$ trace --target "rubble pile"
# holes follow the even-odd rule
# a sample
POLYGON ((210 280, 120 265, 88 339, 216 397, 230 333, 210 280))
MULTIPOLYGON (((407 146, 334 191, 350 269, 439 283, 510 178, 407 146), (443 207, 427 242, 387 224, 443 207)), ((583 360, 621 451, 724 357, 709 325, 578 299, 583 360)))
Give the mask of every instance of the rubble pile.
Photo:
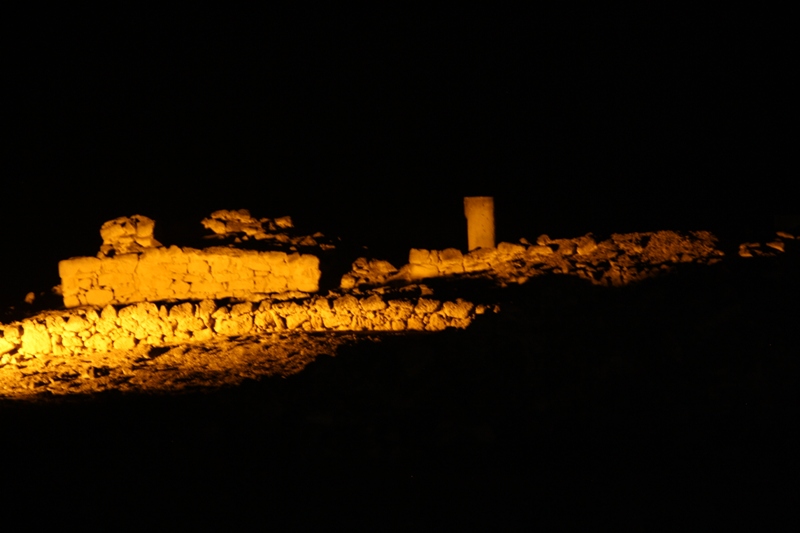
POLYGON ((761 257, 770 257, 774 256, 778 253, 782 253, 786 251, 786 243, 794 241, 797 238, 792 234, 785 231, 777 231, 776 238, 767 243, 749 242, 740 244, 738 252, 739 256, 744 258, 761 257))
POLYGON ((157 346, 208 341, 235 336, 257 335, 287 331, 439 331, 448 328, 467 328, 476 314, 486 313, 486 308, 460 299, 444 302, 431 298, 384 299, 379 293, 361 297, 350 295, 308 298, 301 300, 264 300, 259 303, 250 302, 218 303, 213 300, 204 300, 199 302, 163 303, 142 302, 122 307, 107 305, 101 309, 84 307, 60 311, 51 311, 17 322, 0 326, 0 365, 18 362, 20 358, 59 355, 79 354, 132 349, 138 345, 157 346))
POLYGON ((126 254, 142 252, 148 249, 162 246, 154 237, 155 222, 150 218, 140 215, 134 215, 130 217, 121 217, 105 222, 101 227, 100 232, 103 242, 98 257, 102 258, 114 256, 120 254, 126 254))
POLYGON ((598 285, 617 286, 644 279, 672 269, 673 265, 680 263, 714 264, 724 253, 716 248, 716 239, 710 232, 700 231, 683 234, 671 231, 642 233, 614 234, 607 240, 598 243, 591 233, 574 239, 551 239, 544 234, 533 245, 524 240, 519 244, 501 242, 496 248, 481 248, 465 254, 456 249, 434 250, 412 249, 409 255, 409 263, 398 269, 385 262, 371 261, 361 258, 354 263, 351 271, 343 276, 341 284, 342 289, 363 286, 370 287, 392 282, 413 282, 425 279, 453 276, 473 276, 490 277, 501 283, 523 282, 531 277, 547 273, 576 275, 598 285))
POLYGON ((246 208, 238 210, 220 210, 213 212, 208 218, 202 219, 201 225, 212 232, 210 238, 231 240, 235 243, 250 241, 265 241, 288 246, 318 247, 323 250, 331 250, 335 246, 328 242, 323 242, 324 235, 318 232, 312 235, 294 235, 289 231, 294 227, 291 217, 287 216, 272 219, 268 218, 254 218, 246 208))

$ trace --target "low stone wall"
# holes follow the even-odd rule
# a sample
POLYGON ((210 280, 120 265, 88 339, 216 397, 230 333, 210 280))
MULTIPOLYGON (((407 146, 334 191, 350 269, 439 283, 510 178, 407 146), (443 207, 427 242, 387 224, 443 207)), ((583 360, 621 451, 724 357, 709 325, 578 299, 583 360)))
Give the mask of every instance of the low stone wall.
POLYGON ((410 249, 409 263, 398 269, 385 261, 360 258, 353 263, 351 271, 344 275, 341 282, 341 288, 347 290, 364 285, 375 286, 398 280, 413 281, 475 272, 498 271, 514 259, 529 258, 553 255, 553 249, 547 246, 535 246, 528 248, 524 246, 510 243, 501 243, 495 248, 481 248, 465 254, 454 248, 438 250, 410 249))
POLYGON ((69 308, 84 305, 99 306, 147 301, 149 302, 173 299, 217 299, 229 297, 253 301, 265 299, 265 295, 291 291, 310 293, 318 291, 320 275, 319 260, 316 256, 296 253, 250 251, 224 247, 214 247, 201 250, 172 246, 168 248, 152 248, 140 253, 131 253, 102 258, 80 257, 60 261, 59 266, 64 305, 69 308))
POLYGON ((278 332, 286 330, 325 331, 437 331, 449 328, 466 328, 475 316, 487 310, 462 300, 444 302, 428 298, 384 300, 379 294, 359 298, 349 295, 328 298, 317 297, 296 301, 277 301, 245 302, 221 305, 212 300, 157 305, 148 301, 121 307, 107 305, 101 309, 83 307, 61 311, 51 311, 22 321, 0 326, 0 364, 13 363, 12 358, 48 355, 65 355, 131 349, 139 344, 154 346, 191 342, 204 342, 217 338, 278 332))
MULTIPOLYGON (((531 277, 549 272, 576 275, 598 285, 618 286, 648 278, 670 270, 674 264, 685 263, 714 264, 725 254, 716 248, 717 238, 707 231, 693 231, 686 234, 669 231, 643 233, 613 234, 610 239, 597 242, 591 234, 571 239, 551 239, 543 234, 533 245, 522 239, 521 244, 501 243, 495 248, 480 248, 465 254, 456 249, 435 250, 411 249, 409 256, 409 263, 398 269, 385 261, 359 258, 341 280, 341 289, 368 288, 394 282, 414 282, 427 279, 476 273, 503 283, 512 282, 523 282, 531 277)), ((776 250, 784 248, 780 242, 766 245, 776 250)))

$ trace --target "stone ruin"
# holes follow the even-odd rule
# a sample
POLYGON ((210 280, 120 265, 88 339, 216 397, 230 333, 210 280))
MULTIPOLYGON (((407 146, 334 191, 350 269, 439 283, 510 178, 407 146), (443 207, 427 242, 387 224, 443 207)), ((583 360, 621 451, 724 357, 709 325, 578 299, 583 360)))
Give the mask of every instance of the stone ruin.
POLYGON ((221 240, 227 240, 237 243, 252 241, 261 241, 297 247, 318 247, 323 250, 330 250, 335 247, 327 242, 323 242, 324 235, 318 232, 312 235, 292 235, 290 231, 294 228, 291 217, 287 216, 272 219, 268 218, 253 218, 248 210, 242 209, 238 210, 222 210, 213 212, 208 218, 204 218, 200 223, 213 233, 206 238, 221 240))
MULTIPOLYGON (((101 228, 103 244, 97 257, 77 257, 60 261, 61 291, 65 307, 99 306, 168 300, 236 298, 255 302, 276 293, 305 294, 318 291, 320 275, 319 258, 312 254, 301 254, 296 252, 243 250, 235 247, 217 246, 201 249, 173 246, 165 247, 153 238, 155 222, 141 214, 107 221, 101 228)), ((274 221, 252 219, 247 211, 216 211, 204 224, 218 235, 243 234, 257 238, 263 235, 263 224, 269 222, 271 228, 291 228, 289 216, 274 221)))
POLYGON ((134 215, 130 217, 122 217, 105 222, 101 227, 100 232, 103 242, 100 249, 99 257, 112 257, 118 254, 140 253, 148 249, 162 246, 154 237, 155 222, 150 218, 140 215, 134 215))
MULTIPOLYGON (((410 249, 409 263, 398 268, 384 260, 359 258, 342 278, 339 290, 319 296, 319 257, 290 251, 256 251, 221 245, 198 249, 163 246, 153 238, 154 221, 140 215, 108 221, 100 228, 104 243, 97 257, 70 258, 59 263, 65 310, 48 312, 21 321, 0 326, 0 365, 46 354, 74 354, 130 349, 138 345, 159 346, 185 342, 204 342, 218 338, 290 331, 431 331, 467 327, 476 316, 496 308, 460 300, 447 302, 434 299, 432 291, 419 282, 432 278, 477 277, 495 280, 500 286, 523 282, 542 274, 569 274, 602 286, 621 286, 669 272, 679 263, 715 264, 725 255, 716 246, 716 238, 709 232, 697 231, 686 234, 669 231, 612 235, 601 242, 591 234, 571 239, 553 239, 543 234, 533 244, 526 240, 489 246, 491 233, 485 224, 491 203, 481 203, 478 233, 484 241, 467 253, 455 248, 440 250, 410 249)), ((299 237, 276 237, 292 227, 291 218, 255 219, 246 211, 216 211, 202 223, 220 239, 271 241, 291 247, 299 237)), ((738 253, 742 257, 783 252, 785 244, 798 242, 794 234, 778 232, 776 240, 759 249, 759 243, 744 243, 738 253)))

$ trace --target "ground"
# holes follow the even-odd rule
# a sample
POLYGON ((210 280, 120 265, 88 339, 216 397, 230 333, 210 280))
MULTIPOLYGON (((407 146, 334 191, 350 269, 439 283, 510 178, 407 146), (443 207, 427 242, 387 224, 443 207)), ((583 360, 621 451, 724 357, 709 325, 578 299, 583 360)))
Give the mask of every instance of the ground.
MULTIPOLYGON (((478 317, 468 329, 432 333, 292 334, 232 339, 212 345, 138 351, 119 385, 90 394, 35 401, 4 400, 0 405, 6 485, 39 501, 84 502, 84 513, 138 519, 164 512, 185 525, 252 515, 270 525, 328 524, 346 518, 372 525, 395 524, 406 529, 486 525, 508 530, 522 523, 569 526, 578 521, 650 529, 669 524, 717 525, 756 519, 758 524, 782 523, 796 506, 798 425, 798 255, 792 251, 761 257, 740 257, 734 252, 715 265, 678 264, 672 273, 620 287, 597 286, 575 276, 543 275, 504 288, 477 282, 431 284, 435 292, 498 303, 502 312, 478 317), (215 387, 158 392, 158 385, 188 383, 200 376, 215 387), (125 384, 138 380, 153 386, 125 394, 125 384), (234 364, 221 368, 221 358, 234 364), (194 361, 189 371, 181 362, 194 361)), ((109 383, 111 363, 97 360, 73 367, 76 383, 109 383)))

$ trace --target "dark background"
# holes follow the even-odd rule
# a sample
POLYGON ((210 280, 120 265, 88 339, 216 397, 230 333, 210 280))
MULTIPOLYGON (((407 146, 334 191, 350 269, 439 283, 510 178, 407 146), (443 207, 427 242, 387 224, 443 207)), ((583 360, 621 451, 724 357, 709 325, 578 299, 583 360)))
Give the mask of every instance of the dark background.
MULTIPOLYGON (((371 247, 465 247, 463 195, 495 195, 499 240, 664 229, 710 229, 729 240, 760 238, 774 230, 772 215, 792 212, 789 154, 789 31, 752 13, 701 10, 641 12, 476 9, 349 12, 310 9, 253 12, 112 8, 4 14, 2 126, 0 296, 10 303, 57 283, 57 260, 97 252, 102 222, 137 212, 157 219, 156 236, 166 244, 177 243, 213 210, 247 208, 256 216, 292 215, 297 223, 371 247)), ((637 523, 662 523, 700 508, 711 524, 753 508, 759 520, 780 520, 796 509, 797 260, 789 253, 762 261, 733 261, 621 290, 605 291, 566 277, 546 278, 503 292, 502 312, 463 331, 432 337, 404 336, 321 358, 293 380, 266 380, 215 394, 170 398, 107 397, 58 406, 6 405, 0 430, 8 491, 36 505, 34 517, 97 523, 104 511, 117 522, 185 509, 181 524, 249 512, 268 522, 282 509, 295 520, 326 521, 344 510, 385 523, 452 523, 482 514, 496 528, 522 514, 556 513, 559 526, 595 503, 609 504, 591 522, 637 523), (369 500, 355 496, 345 481, 360 471, 388 472, 385 485, 367 483, 369 500), (647 518, 636 499, 656 500, 659 512, 647 518), (324 467, 333 483, 306 481, 324 467), (478 427, 488 427, 496 438, 484 446, 478 427), (54 514, 50 502, 66 502, 69 511, 54 514)))
POLYGON ((247 208, 256 216, 293 215, 296 223, 368 245, 386 241, 400 248, 466 246, 461 200, 466 195, 495 195, 499 240, 535 239, 541 232, 556 236, 661 229, 710 229, 731 235, 772 230, 771 214, 784 212, 788 181, 781 165, 789 143, 777 133, 787 119, 779 95, 788 79, 780 65, 787 37, 768 23, 733 12, 643 12, 461 9, 450 12, 391 10, 352 13, 299 8, 291 12, 151 11, 120 8, 115 12, 74 9, 9 15, 2 122, 5 135, 2 169, 3 295, 19 298, 38 284, 57 282, 55 262, 69 256, 95 254, 100 242, 98 230, 104 220, 139 213, 157 219, 157 237, 171 245, 213 210, 247 208))

